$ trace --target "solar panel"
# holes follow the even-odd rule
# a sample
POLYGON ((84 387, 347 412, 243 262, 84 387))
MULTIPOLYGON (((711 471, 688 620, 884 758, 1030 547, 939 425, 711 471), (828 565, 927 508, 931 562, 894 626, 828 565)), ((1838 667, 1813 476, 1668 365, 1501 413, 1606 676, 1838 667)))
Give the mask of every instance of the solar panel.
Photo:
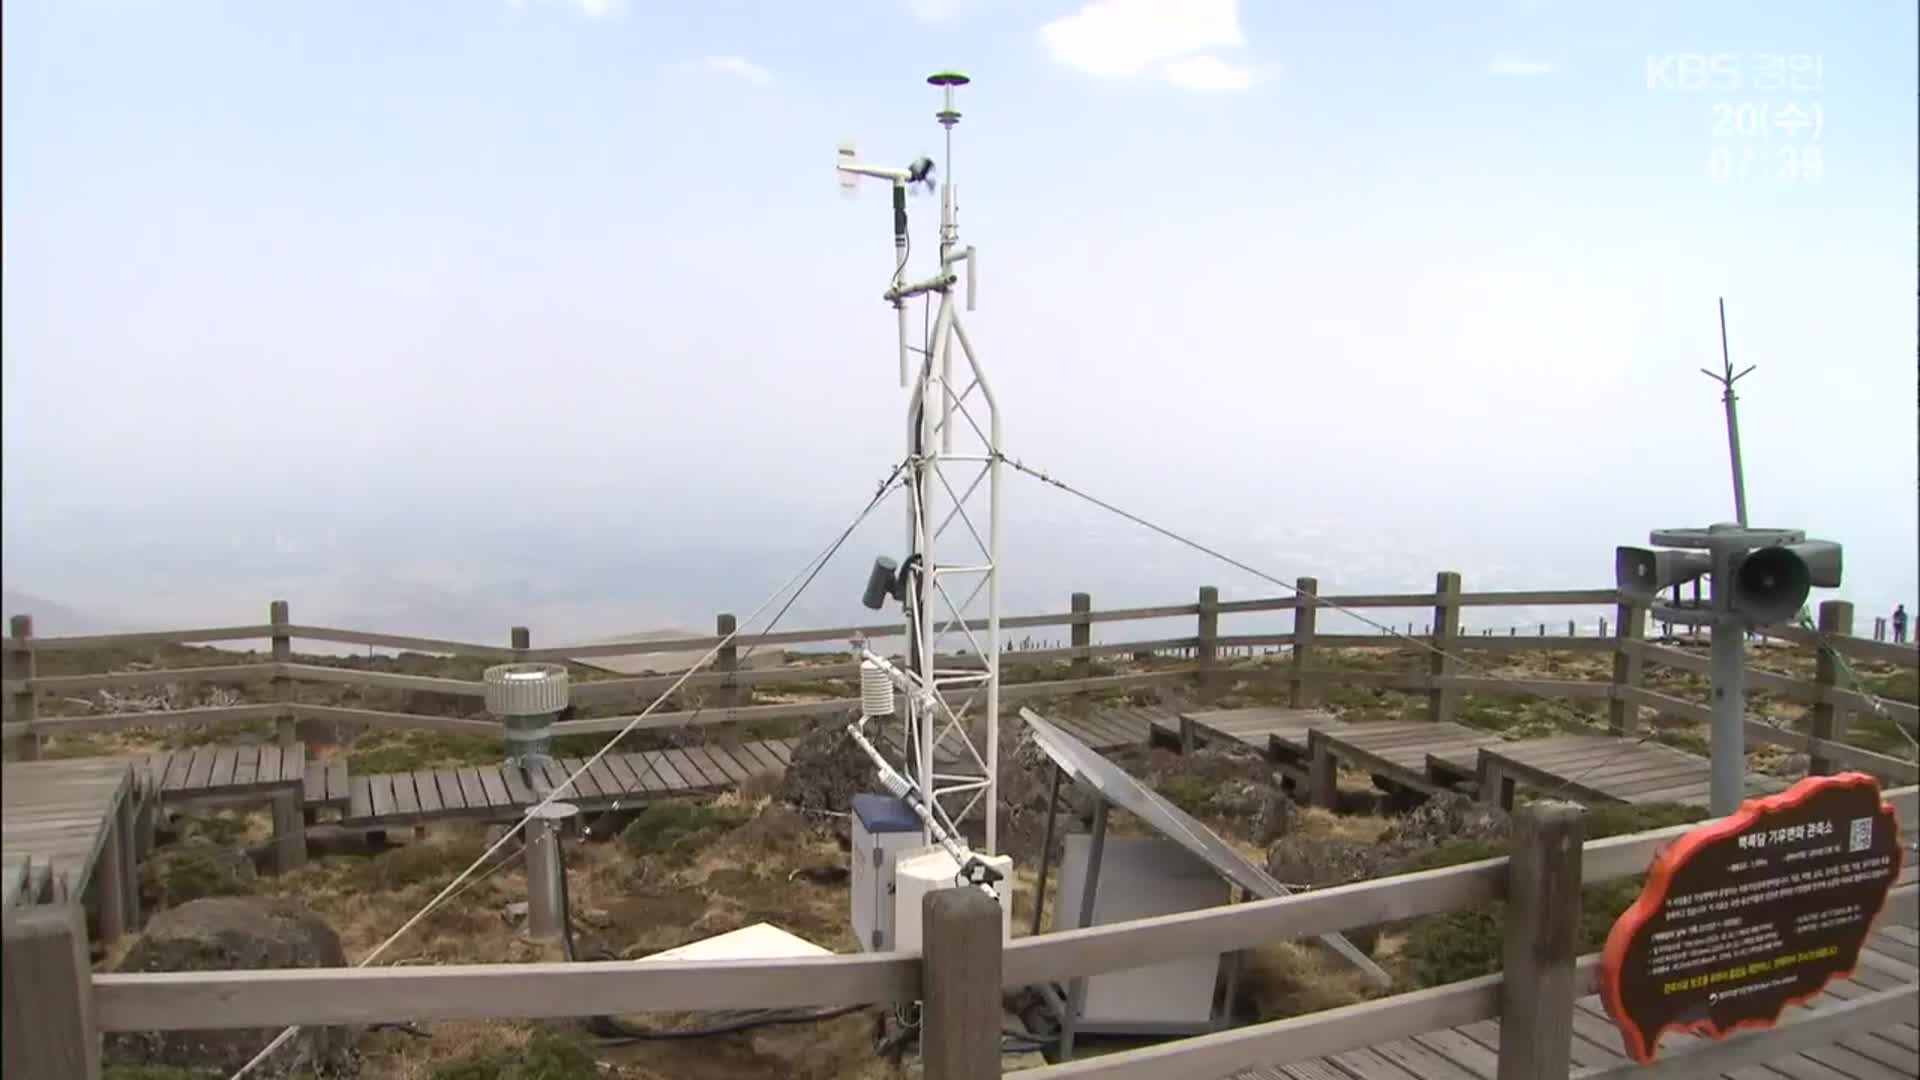
MULTIPOLYGON (((1259 898, 1271 898, 1289 895, 1289 890, 1261 867, 1252 862, 1208 827, 1054 724, 1024 708, 1020 711, 1041 750, 1070 778, 1089 787, 1108 802, 1127 811, 1210 865, 1215 871, 1259 898)), ((1322 935, 1323 941, 1383 984, 1391 979, 1380 967, 1339 934, 1322 935)))

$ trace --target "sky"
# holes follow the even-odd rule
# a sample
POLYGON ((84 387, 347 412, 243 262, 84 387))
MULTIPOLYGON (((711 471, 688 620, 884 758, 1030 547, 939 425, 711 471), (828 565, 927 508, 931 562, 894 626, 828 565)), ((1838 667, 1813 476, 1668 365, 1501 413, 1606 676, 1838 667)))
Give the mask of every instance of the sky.
MULTIPOLYGON (((965 70, 951 160, 962 239, 979 250, 979 304, 967 323, 1001 404, 1007 453, 1286 579, 1313 573, 1329 591, 1430 588, 1435 570, 1461 570, 1468 589, 1606 587, 1614 545, 1733 516, 1717 369, 1721 296, 1739 397, 1752 521, 1843 541, 1861 620, 1920 598, 1916 551, 1916 13, 1912 2, 1355 2, 884 0, 670 4, 653 0, 227 0, 23 0, 5 5, 1 30, 0 519, 9 607, 32 604, 112 628, 254 618, 277 595, 304 619, 419 633, 503 633, 516 621, 571 639, 744 613, 835 535, 904 452, 892 314, 879 297, 893 267, 887 192, 838 193, 830 163, 844 140, 881 165, 944 155, 929 72, 965 70)), ((1016 476, 1004 500, 1008 610, 1058 609, 1076 588, 1105 603, 1180 602, 1205 582, 1234 595, 1273 594, 1271 586, 1016 476)), ((853 608, 868 559, 899 546, 899 508, 888 506, 859 533, 788 624, 831 621, 853 608)), ((921 274, 936 243, 937 198, 910 204, 921 274)))

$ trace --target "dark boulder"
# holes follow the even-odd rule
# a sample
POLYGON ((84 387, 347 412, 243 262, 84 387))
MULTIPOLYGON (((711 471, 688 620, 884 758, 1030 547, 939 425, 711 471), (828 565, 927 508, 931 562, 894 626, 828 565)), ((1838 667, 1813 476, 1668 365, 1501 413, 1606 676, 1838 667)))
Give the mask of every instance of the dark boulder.
MULTIPOLYGON (((194 900, 156 914, 118 967, 121 972, 161 972, 344 967, 346 961, 338 935, 317 915, 294 902, 235 897, 215 897, 194 900)), ((280 1033, 278 1028, 189 1031, 116 1032, 106 1039, 106 1059, 111 1064, 176 1066, 230 1073, 244 1065, 280 1033)), ((297 1035, 251 1075, 269 1077, 309 1074, 325 1077, 353 1076, 357 1071, 353 1031, 343 1028, 301 1028, 297 1035)))

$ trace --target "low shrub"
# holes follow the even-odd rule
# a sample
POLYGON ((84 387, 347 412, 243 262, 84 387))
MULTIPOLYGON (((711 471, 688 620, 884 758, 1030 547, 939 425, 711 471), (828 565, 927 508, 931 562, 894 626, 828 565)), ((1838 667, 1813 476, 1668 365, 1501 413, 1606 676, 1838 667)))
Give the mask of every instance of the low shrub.
POLYGON ((414 730, 373 731, 357 739, 347 756, 348 770, 353 774, 400 772, 459 766, 497 764, 503 760, 505 751, 500 740, 485 736, 414 730))
POLYGON ((463 1058, 437 1068, 432 1074, 433 1080, 598 1080, 599 1072, 595 1059, 579 1038, 548 1032, 538 1032, 532 1036, 524 1050, 515 1052, 496 1052, 463 1058))
POLYGON ((621 831, 620 839, 636 855, 686 855, 720 835, 749 821, 753 816, 753 810, 745 805, 683 800, 651 802, 621 831))
MULTIPOLYGON (((1425 917, 1410 922, 1403 954, 1420 986, 1435 986, 1488 974, 1501 969, 1506 905, 1497 902, 1483 907, 1425 917)), ((1651 804, 1603 804, 1589 808, 1585 821, 1587 840, 1640 832, 1702 820, 1708 816, 1703 808, 1683 804, 1655 803, 1651 804)), ((1589 885, 1583 888, 1579 951, 1586 954, 1601 949, 1612 926, 1641 893, 1643 875, 1589 885)), ((1504 844, 1471 841, 1445 845, 1416 855, 1403 869, 1407 871, 1431 869, 1504 856, 1509 852, 1504 844)))

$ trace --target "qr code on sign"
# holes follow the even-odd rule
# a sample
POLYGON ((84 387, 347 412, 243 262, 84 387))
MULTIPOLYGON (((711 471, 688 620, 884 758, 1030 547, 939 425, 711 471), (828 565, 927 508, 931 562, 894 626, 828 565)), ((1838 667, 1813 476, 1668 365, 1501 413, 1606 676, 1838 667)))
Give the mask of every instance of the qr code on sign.
POLYGON ((1872 845, 1873 821, 1871 817, 1852 819, 1850 823, 1848 853, 1858 853, 1869 849, 1872 845))

